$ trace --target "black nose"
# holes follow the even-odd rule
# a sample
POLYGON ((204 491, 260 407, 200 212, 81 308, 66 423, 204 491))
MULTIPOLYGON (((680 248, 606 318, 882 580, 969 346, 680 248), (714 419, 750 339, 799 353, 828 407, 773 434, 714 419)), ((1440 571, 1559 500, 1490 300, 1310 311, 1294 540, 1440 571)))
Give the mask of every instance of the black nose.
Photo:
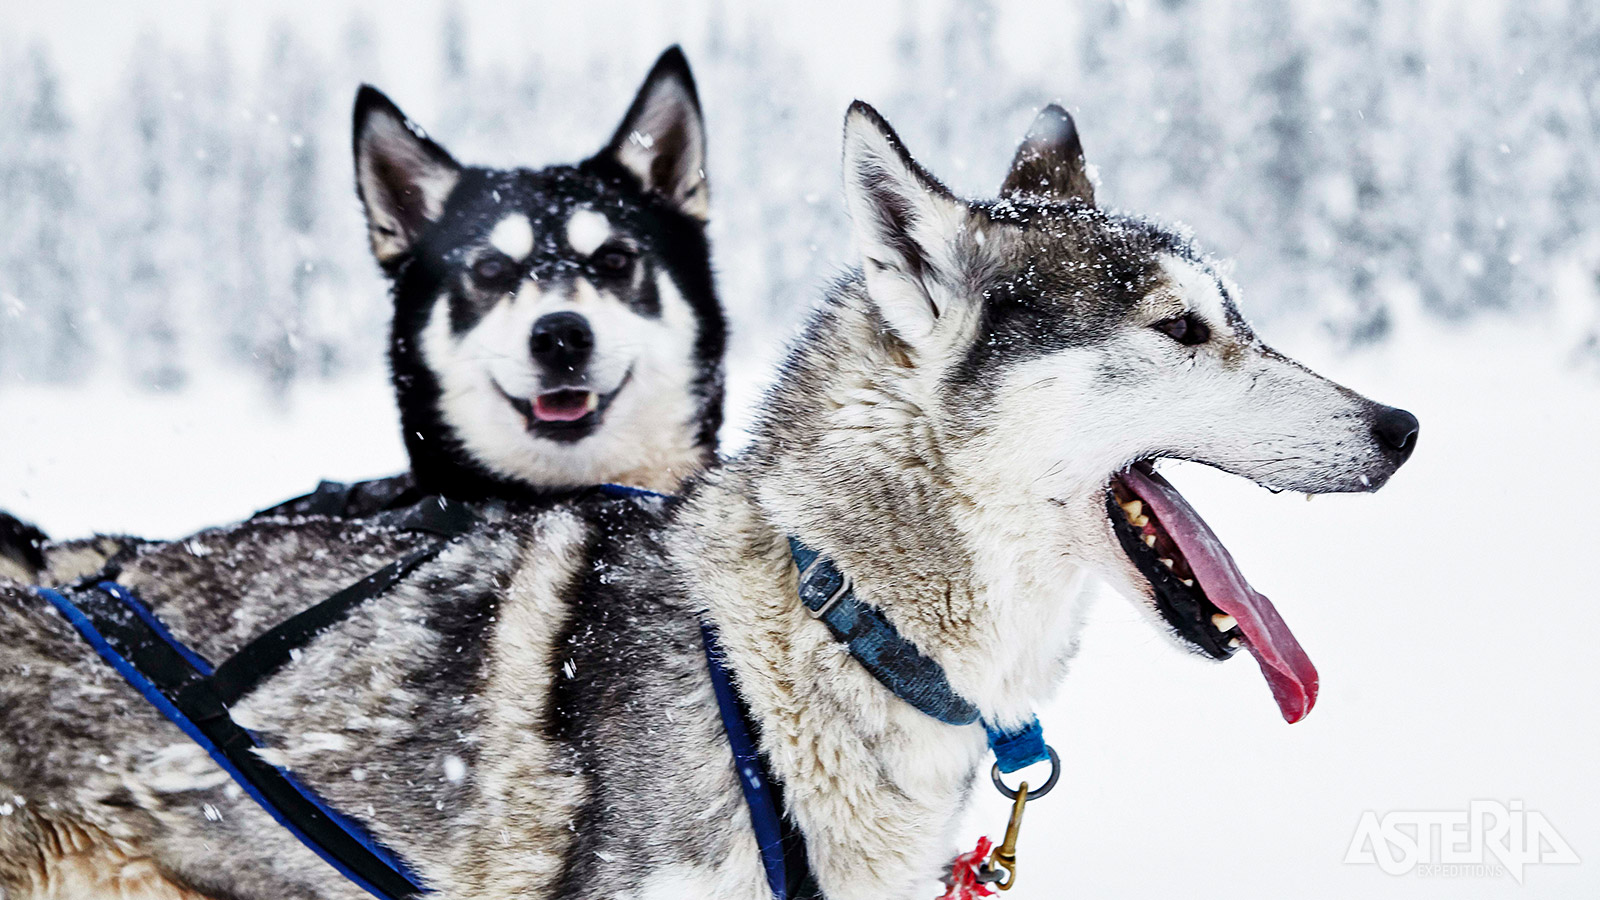
POLYGON ((1381 407, 1376 413, 1373 423, 1373 431, 1379 442, 1396 460, 1397 465, 1403 463, 1409 458, 1416 446, 1419 428, 1419 421, 1414 415, 1405 410, 1391 407, 1381 407))
POLYGON ((554 372, 576 372, 587 363, 594 344, 593 332, 584 316, 571 312, 560 312, 543 316, 534 323, 530 339, 530 351, 535 361, 554 372))

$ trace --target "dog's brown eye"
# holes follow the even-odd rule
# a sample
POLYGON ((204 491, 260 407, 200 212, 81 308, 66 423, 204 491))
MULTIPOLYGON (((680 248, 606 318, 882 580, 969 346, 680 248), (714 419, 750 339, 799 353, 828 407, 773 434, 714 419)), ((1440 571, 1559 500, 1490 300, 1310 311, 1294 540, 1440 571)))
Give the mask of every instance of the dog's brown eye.
POLYGON ((1188 346, 1198 345, 1207 341, 1210 336, 1209 327, 1200 319, 1192 313, 1157 323, 1153 327, 1182 344, 1188 346))
POLYGON ((474 280, 484 287, 492 289, 506 289, 516 277, 516 268, 506 259, 499 256, 489 256, 474 263, 471 270, 474 280))
POLYGON ((601 271, 611 274, 621 274, 627 272, 633 262, 633 255, 624 249, 604 249, 595 257, 595 263, 601 271))

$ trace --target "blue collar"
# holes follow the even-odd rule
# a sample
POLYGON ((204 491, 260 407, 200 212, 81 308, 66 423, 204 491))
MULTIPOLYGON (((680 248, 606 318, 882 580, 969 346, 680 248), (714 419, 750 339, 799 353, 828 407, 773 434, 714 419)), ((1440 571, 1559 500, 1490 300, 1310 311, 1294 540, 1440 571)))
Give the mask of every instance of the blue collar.
MULTIPOLYGON (((820 619, 865 669, 896 696, 922 712, 946 724, 961 726, 977 723, 982 716, 976 706, 953 690, 941 665, 924 655, 914 643, 902 635, 880 610, 857 599, 851 581, 828 558, 791 535, 789 542, 792 557, 799 571, 798 595, 813 617, 820 619)), ((1041 727, 1036 717, 1017 729, 1002 729, 984 721, 989 744, 1001 771, 1009 773, 1049 758, 1041 727)))

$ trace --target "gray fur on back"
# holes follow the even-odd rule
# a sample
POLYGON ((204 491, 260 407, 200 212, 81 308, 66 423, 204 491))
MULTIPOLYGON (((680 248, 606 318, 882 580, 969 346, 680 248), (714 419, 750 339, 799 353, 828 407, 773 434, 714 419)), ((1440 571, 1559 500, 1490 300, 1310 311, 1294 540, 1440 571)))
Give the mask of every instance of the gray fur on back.
MULTIPOLYGON (((698 621, 659 556, 618 545, 660 516, 657 500, 594 500, 498 519, 465 538, 351 619, 316 639, 282 672, 232 710, 237 721, 263 736, 269 760, 285 767, 400 853, 447 897, 555 896, 611 896, 641 888, 648 866, 572 867, 573 843, 583 845, 582 859, 664 859, 706 869, 758 865, 737 822, 745 815, 700 650, 698 621), (568 595, 596 584, 608 592, 576 616, 568 595), (724 826, 708 840, 694 825, 709 820, 724 826)), ((14 737, 0 743, 0 796, 24 798, 17 814, 0 821, 0 860, 0 883, 27 897, 30 822, 76 821, 147 850, 180 883, 212 896, 365 896, 276 825, 189 741, 108 668, 42 598, 10 589, 0 599, 0 730, 14 737)), ((420 546, 426 536, 331 520, 257 521, 145 549, 120 576, 189 646, 216 662, 277 622, 420 546)))

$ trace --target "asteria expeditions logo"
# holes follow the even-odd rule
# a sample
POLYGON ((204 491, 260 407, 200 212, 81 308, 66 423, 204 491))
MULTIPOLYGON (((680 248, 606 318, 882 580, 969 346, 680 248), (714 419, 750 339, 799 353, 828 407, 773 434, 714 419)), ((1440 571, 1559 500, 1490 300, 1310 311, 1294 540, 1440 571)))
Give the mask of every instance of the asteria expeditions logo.
POLYGON ((1344 859, 1344 863, 1376 865, 1388 875, 1415 874, 1426 877, 1495 877, 1506 874, 1522 885, 1527 865, 1579 864, 1579 857, 1543 814, 1525 809, 1523 801, 1473 800, 1465 810, 1395 810, 1379 815, 1373 811, 1363 813, 1344 859))

